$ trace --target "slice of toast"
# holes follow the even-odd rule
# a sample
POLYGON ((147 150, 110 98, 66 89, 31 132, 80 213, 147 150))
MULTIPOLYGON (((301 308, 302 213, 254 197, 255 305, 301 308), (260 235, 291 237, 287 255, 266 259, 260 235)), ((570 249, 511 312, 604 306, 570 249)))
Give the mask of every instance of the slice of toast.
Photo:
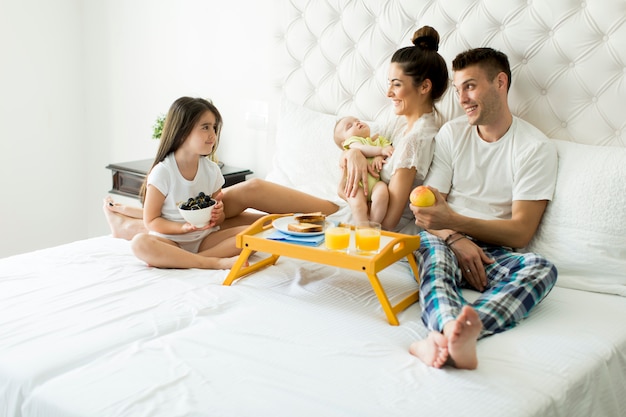
POLYGON ((307 223, 288 223, 287 227, 289 231, 304 233, 323 232, 323 227, 322 225, 307 223))
POLYGON ((323 226, 325 222, 325 215, 320 212, 316 212, 314 213, 307 213, 294 216, 294 218, 297 222, 302 223, 312 223, 317 224, 321 226, 323 226))

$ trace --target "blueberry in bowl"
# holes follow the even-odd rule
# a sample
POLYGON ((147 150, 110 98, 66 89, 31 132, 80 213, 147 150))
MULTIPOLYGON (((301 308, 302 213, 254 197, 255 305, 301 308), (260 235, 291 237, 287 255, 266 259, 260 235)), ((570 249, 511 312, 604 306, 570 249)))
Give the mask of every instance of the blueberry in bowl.
POLYGON ((209 196, 211 195, 207 195, 203 192, 200 192, 197 196, 191 197, 187 200, 178 204, 179 211, 183 218, 189 223, 199 228, 206 226, 209 222, 211 218, 211 213, 216 201, 209 196))

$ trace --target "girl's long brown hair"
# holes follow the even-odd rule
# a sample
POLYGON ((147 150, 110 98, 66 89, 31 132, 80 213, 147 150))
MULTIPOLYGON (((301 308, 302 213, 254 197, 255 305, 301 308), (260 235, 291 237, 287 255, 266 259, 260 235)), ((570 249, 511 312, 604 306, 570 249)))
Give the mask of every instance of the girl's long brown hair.
MULTIPOLYGON (((185 141, 200 118, 206 111, 210 111, 215 116, 216 122, 216 134, 217 138, 211 154, 207 155, 211 160, 215 160, 215 153, 219 144, 219 141, 223 120, 218 110, 212 102, 203 98, 181 97, 172 104, 166 116, 158 150, 155 158, 150 170, 160 162, 164 160, 171 152, 175 152, 185 141)), ((145 195, 147 183, 147 174, 140 191, 140 197, 142 204, 145 200, 145 195)))

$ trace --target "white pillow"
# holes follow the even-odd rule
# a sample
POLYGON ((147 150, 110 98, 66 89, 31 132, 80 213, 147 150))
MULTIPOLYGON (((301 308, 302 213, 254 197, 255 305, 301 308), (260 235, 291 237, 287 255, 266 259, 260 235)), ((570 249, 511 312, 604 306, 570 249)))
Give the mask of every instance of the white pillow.
POLYGON ((626 148, 608 147, 585 145, 566 141, 554 140, 558 150, 559 163, 556 190, 553 201, 549 203, 538 232, 527 249, 543 255, 554 263, 559 271, 558 286, 617 294, 626 296, 626 148))
MULTIPOLYGON (((338 117, 334 115, 317 112, 297 105, 283 98, 278 118, 274 160, 266 179, 331 201, 339 205, 343 209, 347 206, 344 200, 340 199, 337 193, 338 185, 342 175, 339 165, 341 150, 334 142, 333 133, 338 117)), ((345 215, 345 209, 336 214, 341 217, 345 215)))
POLYGON ((320 113, 305 108, 283 99, 281 105, 277 126, 275 152, 273 165, 267 176, 268 180, 272 181, 310 193, 319 197, 334 201, 337 197, 337 187, 340 179, 339 160, 341 151, 334 143, 332 139, 336 119, 334 115, 320 113))

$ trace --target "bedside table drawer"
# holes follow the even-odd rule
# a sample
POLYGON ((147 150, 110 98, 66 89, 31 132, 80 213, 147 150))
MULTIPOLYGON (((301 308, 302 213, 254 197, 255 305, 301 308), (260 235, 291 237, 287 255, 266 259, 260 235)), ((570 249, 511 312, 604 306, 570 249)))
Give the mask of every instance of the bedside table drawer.
POLYGON ((144 175, 121 171, 113 171, 112 186, 111 192, 127 196, 138 197, 145 177, 144 175))

